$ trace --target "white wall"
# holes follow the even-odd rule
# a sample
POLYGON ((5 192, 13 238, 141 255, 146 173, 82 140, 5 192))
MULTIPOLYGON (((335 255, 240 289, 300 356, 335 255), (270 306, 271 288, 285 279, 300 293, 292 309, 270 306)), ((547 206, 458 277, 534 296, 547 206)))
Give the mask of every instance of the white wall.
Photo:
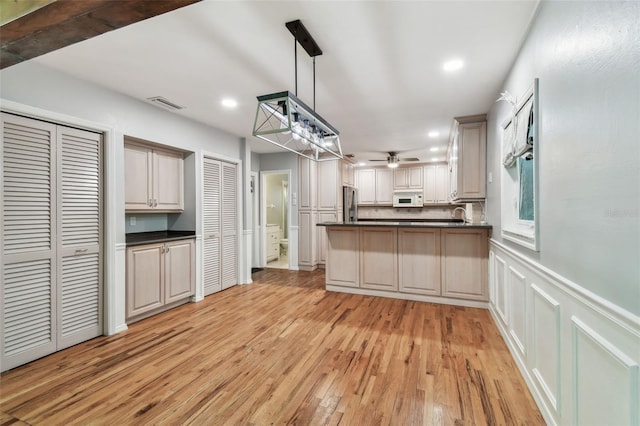
POLYGON ((495 178, 488 185, 487 208, 488 220, 494 226, 489 258, 490 308, 492 315, 548 424, 613 425, 640 424, 640 236, 640 2, 543 1, 527 38, 502 89, 516 95, 522 95, 536 76, 539 80, 539 203, 540 251, 534 252, 501 238, 501 124, 511 110, 506 102, 495 103, 488 116, 488 171, 495 178))
MULTIPOLYGON (((114 333, 126 329, 125 316, 125 224, 124 201, 124 153, 123 144, 125 135, 174 147, 196 153, 187 158, 187 170, 192 170, 193 175, 184 180, 195 188, 200 188, 200 160, 203 152, 219 155, 228 159, 241 159, 242 147, 240 138, 220 130, 185 118, 157 107, 48 68, 31 61, 27 61, 0 71, 0 98, 6 101, 13 101, 32 110, 37 109, 39 116, 62 117, 71 124, 77 121, 95 124, 96 128, 109 129, 106 151, 107 162, 106 166, 107 184, 106 192, 107 223, 113 222, 106 238, 107 273, 105 294, 106 300, 105 326, 106 333, 114 333)), ((185 201, 193 204, 184 209, 189 213, 184 218, 190 227, 195 225, 197 248, 201 243, 201 224, 197 214, 199 203, 195 194, 187 194, 185 201)), ((202 294, 201 273, 196 273, 196 295, 202 294)), ((241 264, 245 265, 246 254, 242 243, 240 252, 241 264)), ((201 269, 201 255, 196 255, 196 271, 201 269)), ((246 274, 242 269, 240 282, 247 282, 246 274)), ((188 226, 182 222, 175 227, 188 226)))
POLYGON ((585 288, 636 315, 640 314, 640 157, 640 47, 640 2, 542 2, 537 18, 503 87, 514 95, 523 94, 536 76, 540 78, 540 109, 539 202, 540 250, 537 254, 500 239, 500 168, 500 124, 508 116, 509 106, 503 102, 495 104, 488 115, 488 170, 495 178, 488 185, 488 220, 494 227, 493 238, 585 288))

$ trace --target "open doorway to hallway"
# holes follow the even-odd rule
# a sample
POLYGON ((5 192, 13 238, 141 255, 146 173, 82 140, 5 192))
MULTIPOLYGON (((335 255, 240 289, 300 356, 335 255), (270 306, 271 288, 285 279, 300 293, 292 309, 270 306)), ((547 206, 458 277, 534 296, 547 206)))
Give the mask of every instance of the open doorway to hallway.
POLYGON ((263 265, 269 268, 289 269, 289 252, 290 204, 290 171, 286 170, 261 172, 261 205, 263 229, 263 265))

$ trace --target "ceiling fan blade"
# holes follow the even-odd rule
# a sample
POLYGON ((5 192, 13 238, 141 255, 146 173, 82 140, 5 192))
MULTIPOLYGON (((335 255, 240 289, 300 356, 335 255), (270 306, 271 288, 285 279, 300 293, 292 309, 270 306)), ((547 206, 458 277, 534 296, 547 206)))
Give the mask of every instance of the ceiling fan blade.
POLYGON ((399 161, 404 161, 408 162, 417 161, 421 161, 417 158, 413 157, 414 158, 400 158, 399 161))
POLYGON ((386 162, 389 160, 385 159, 371 159, 367 161, 382 161, 386 162))

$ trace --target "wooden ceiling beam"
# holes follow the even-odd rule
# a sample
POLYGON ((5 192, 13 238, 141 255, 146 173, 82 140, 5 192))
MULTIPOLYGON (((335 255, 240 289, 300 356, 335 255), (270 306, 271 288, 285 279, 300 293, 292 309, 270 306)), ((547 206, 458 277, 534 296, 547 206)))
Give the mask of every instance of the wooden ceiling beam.
POLYGON ((0 70, 44 54, 99 35, 197 2, 202 0, 72 0, 58 0, 0 27, 0 70))

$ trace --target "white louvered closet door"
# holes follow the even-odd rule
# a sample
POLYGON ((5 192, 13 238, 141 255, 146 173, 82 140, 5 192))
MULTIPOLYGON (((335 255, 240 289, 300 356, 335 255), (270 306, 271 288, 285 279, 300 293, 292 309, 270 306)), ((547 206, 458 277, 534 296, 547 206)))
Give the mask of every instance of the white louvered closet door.
POLYGON ((222 167, 222 254, 221 262, 222 280, 222 290, 237 284, 238 258, 238 231, 237 186, 238 182, 237 177, 237 165, 223 162, 222 167))
POLYGON ((58 252, 58 296, 57 300, 58 328, 58 350, 68 347, 102 334, 102 266, 101 243, 102 228, 101 211, 101 170, 102 158, 101 135, 86 131, 59 126, 57 134, 58 145, 58 236, 57 240, 58 252))
POLYGON ((1 264, 2 276, 0 312, 2 320, 1 335, 2 350, 0 367, 3 371, 56 351, 55 290, 56 262, 55 255, 55 214, 56 192, 52 169, 55 165, 55 125, 2 113, 2 139, 1 145, 2 169, 2 248, 1 264))
POLYGON ((204 295, 208 295, 221 290, 221 264, 220 260, 221 250, 221 162, 208 158, 204 158, 203 165, 203 273, 204 295))
POLYGON ((101 135, 2 113, 2 219, 0 232, 3 244, 0 262, 2 273, 0 310, 2 351, 1 358, 1 369, 6 370, 101 334, 102 326, 101 282, 102 272, 101 257, 101 135))

